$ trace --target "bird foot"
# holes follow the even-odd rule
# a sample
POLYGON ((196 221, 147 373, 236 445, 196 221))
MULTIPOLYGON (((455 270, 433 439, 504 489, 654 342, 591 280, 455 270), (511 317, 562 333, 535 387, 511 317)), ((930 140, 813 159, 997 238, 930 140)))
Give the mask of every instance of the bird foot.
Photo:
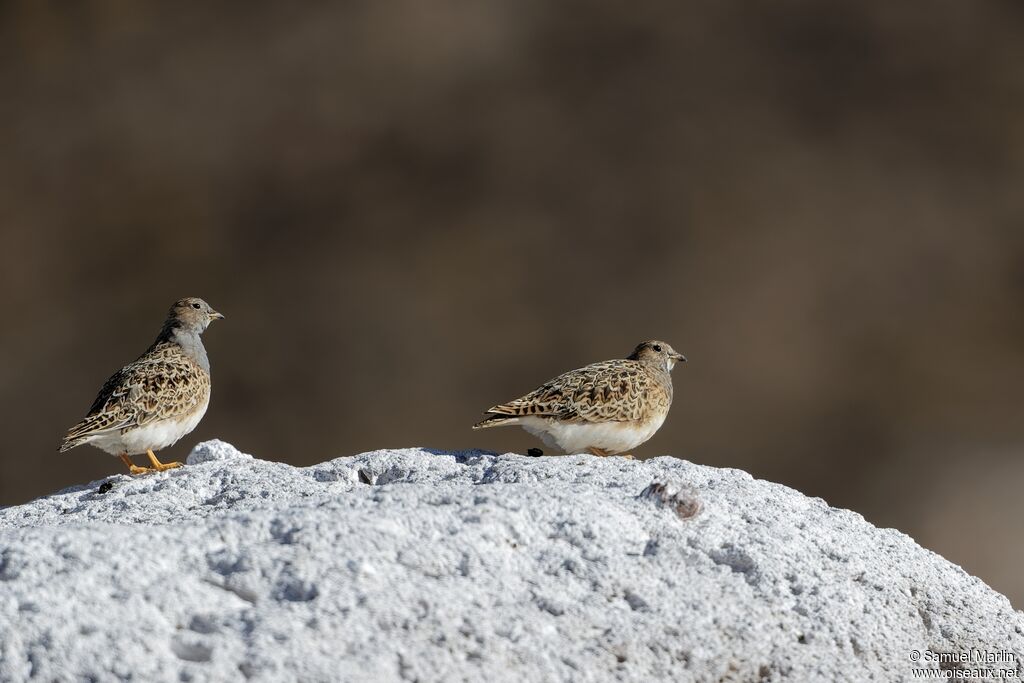
POLYGON ((147 455, 152 465, 152 471, 164 471, 170 469, 178 468, 183 466, 183 463, 177 462, 161 463, 156 457, 152 450, 147 451, 147 455))
POLYGON ((127 454, 121 455, 120 458, 124 464, 128 467, 130 475, 139 475, 162 471, 182 467, 184 463, 176 462, 163 463, 158 460, 151 450, 146 453, 150 460, 152 467, 143 467, 135 465, 127 454))
POLYGON ((121 455, 120 458, 125 465, 129 468, 130 475, 140 475, 155 471, 153 469, 145 467, 139 467, 133 463, 129 456, 125 455, 121 455))
MULTIPOLYGON (((613 454, 606 450, 594 447, 586 449, 589 453, 598 457, 609 457, 613 455, 613 454)), ((627 453, 620 456, 625 459, 631 460, 635 459, 633 455, 627 453)))

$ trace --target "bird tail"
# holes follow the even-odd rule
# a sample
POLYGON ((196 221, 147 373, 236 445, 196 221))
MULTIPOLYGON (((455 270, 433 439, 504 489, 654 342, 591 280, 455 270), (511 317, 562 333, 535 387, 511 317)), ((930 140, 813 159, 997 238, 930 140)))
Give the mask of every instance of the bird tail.
POLYGON ((487 414, 487 417, 473 426, 473 429, 481 429, 499 426, 506 426, 519 424, 520 420, 518 416, 513 416, 497 414, 487 414))
POLYGON ((74 438, 69 436, 65 436, 58 448, 58 452, 63 453, 85 443, 88 437, 78 437, 74 438))
POLYGON ((87 417, 69 429, 58 448, 58 452, 62 453, 88 442, 92 437, 121 429, 125 424, 112 424, 108 417, 99 412, 87 417))

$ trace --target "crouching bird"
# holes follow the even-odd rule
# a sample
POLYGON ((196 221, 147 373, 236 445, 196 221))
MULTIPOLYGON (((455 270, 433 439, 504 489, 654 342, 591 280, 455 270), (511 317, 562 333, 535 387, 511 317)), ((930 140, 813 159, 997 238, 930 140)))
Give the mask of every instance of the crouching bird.
POLYGON ((475 425, 474 429, 508 425, 519 425, 549 446, 567 453, 587 452, 599 456, 626 454, 652 437, 666 420, 673 396, 671 372, 676 362, 685 362, 686 358, 665 342, 653 340, 640 343, 627 358, 595 363, 563 374, 547 382, 529 394, 487 410, 485 419, 475 425))
POLYGON ((184 298, 174 303, 156 340, 143 355, 117 372, 106 381, 85 418, 69 430, 58 450, 62 452, 83 444, 90 444, 120 458, 132 475, 181 467, 181 462, 161 463, 153 452, 170 446, 195 429, 206 412, 210 398, 211 384, 209 360, 200 336, 211 322, 224 317, 200 298, 184 298), (139 467, 132 462, 131 455, 148 455, 152 467, 139 467))

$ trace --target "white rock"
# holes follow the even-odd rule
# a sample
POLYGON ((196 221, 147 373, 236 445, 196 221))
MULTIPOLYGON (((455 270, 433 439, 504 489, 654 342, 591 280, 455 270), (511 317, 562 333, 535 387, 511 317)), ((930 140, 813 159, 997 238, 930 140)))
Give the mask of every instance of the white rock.
POLYGON ((132 479, 117 475, 104 495, 96 482, 0 512, 0 681, 49 680, 233 681, 444 680, 911 681, 911 652, 1006 652, 1017 660, 1008 666, 1024 676, 1024 616, 985 584, 894 530, 877 530, 858 515, 735 470, 714 469, 667 457, 644 462, 585 456, 534 458, 473 452, 447 454, 416 449, 372 452, 303 469, 250 458, 221 441, 197 445, 185 468, 132 479), (665 495, 699 498, 698 514, 684 517, 665 495), (657 481, 668 491, 652 498, 638 495, 657 481))
POLYGON ((195 465, 207 462, 236 458, 252 460, 253 456, 238 451, 233 445, 223 441, 217 439, 201 443, 195 447, 186 460, 186 464, 191 465, 195 465))

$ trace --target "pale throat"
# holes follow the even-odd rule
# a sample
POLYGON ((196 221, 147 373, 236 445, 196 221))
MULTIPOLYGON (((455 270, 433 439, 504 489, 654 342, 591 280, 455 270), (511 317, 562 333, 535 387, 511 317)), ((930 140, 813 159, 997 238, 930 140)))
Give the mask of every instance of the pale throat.
POLYGON ((202 342, 199 331, 195 330, 178 327, 173 330, 171 337, 181 348, 184 354, 193 360, 204 370, 208 373, 210 372, 210 365, 206 350, 202 342))

